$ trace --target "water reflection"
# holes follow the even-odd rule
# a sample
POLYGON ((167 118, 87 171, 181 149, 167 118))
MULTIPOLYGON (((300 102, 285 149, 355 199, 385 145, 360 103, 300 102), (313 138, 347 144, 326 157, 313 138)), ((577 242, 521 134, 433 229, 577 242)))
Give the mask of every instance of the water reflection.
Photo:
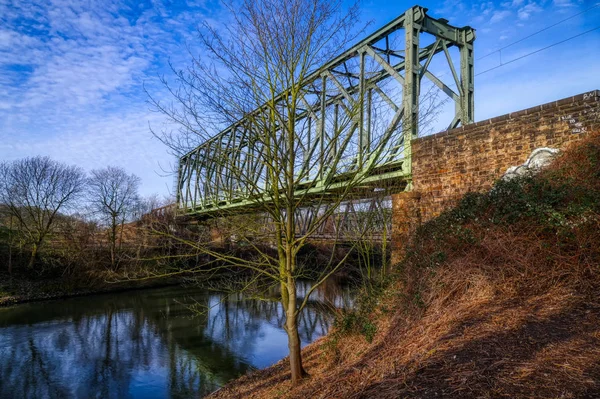
MULTIPOLYGON (((287 339, 282 327, 284 316, 280 303, 251 300, 243 296, 212 293, 196 288, 166 288, 28 304, 0 310, 0 398, 127 398, 183 398, 203 396, 251 369, 265 367, 287 355, 287 339), (197 305, 210 310, 194 317, 189 310, 190 305, 197 305)), ((330 282, 314 294, 300 319, 300 334, 304 345, 325 334, 334 318, 330 302, 340 307, 351 304, 350 291, 330 282)), ((311 285, 301 284, 300 292, 304 293, 311 285)))

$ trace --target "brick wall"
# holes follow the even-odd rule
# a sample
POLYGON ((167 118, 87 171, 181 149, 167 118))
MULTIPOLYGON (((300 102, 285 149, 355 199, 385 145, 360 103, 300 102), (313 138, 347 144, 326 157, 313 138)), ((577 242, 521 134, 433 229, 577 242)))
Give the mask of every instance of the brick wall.
POLYGON ((407 196, 406 192, 394 196, 393 237, 393 248, 399 250, 406 239, 407 229, 415 222, 404 220, 409 217, 406 211, 396 211, 399 206, 418 210, 413 212, 412 217, 425 221, 434 217, 447 207, 452 205, 468 191, 488 190, 499 177, 511 166, 523 164, 535 148, 546 147, 563 149, 595 130, 600 130, 600 91, 596 90, 582 94, 465 126, 433 135, 417 139, 412 141, 413 163, 413 191, 419 195, 407 196), (418 201, 418 205, 406 205, 408 201, 418 201))

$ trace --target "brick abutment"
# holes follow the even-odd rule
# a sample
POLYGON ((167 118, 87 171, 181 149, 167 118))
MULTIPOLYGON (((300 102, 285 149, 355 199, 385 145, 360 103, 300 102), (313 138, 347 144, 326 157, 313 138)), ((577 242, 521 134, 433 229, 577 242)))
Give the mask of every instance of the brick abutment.
POLYGON ((392 265, 401 260, 410 236, 420 223, 428 221, 455 204, 466 192, 487 191, 510 167, 523 164, 534 150, 541 148, 564 150, 591 133, 600 129, 600 90, 595 90, 567 98, 471 124, 455 129, 412 140, 412 171, 413 191, 393 195, 392 238, 392 265))

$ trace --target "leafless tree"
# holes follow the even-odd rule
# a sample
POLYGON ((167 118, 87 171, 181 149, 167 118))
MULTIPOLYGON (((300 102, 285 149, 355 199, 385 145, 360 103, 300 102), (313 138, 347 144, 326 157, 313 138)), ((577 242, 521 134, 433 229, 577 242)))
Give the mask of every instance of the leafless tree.
POLYGON ((88 198, 92 210, 107 227, 107 234, 110 251, 111 261, 111 268, 114 270, 117 265, 117 254, 122 243, 122 237, 123 227, 125 223, 139 207, 139 196, 138 191, 140 182, 140 178, 132 174, 127 174, 127 172, 121 168, 108 166, 110 167, 98 170, 93 170, 88 181, 88 198))
MULTIPOLYGON (((201 142, 209 139, 223 127, 249 114, 260 107, 264 111, 251 117, 252 131, 261 133, 252 139, 265 150, 260 155, 265 167, 265 181, 257 181, 244 170, 232 168, 227 159, 211 159, 222 163, 236 178, 237 186, 251 193, 270 193, 259 202, 260 212, 266 215, 275 231, 276 256, 254 244, 256 223, 235 226, 235 238, 249 243, 258 255, 249 259, 230 253, 225 255, 200 240, 187 241, 195 250, 212 256, 224 264, 247 269, 280 285, 281 300, 286 316, 285 329, 287 333, 292 383, 300 381, 306 373, 302 363, 298 330, 298 318, 312 291, 339 267, 340 261, 326 267, 304 299, 298 299, 297 280, 303 276, 296 257, 312 231, 327 218, 336 204, 324 205, 325 197, 311 199, 316 210, 308 230, 298 238, 295 218, 303 202, 294 191, 299 181, 308 178, 309 171, 301 171, 296 154, 301 151, 298 144, 308 142, 306 120, 297 122, 294 117, 306 105, 306 78, 334 54, 338 53, 361 32, 355 27, 358 19, 356 4, 343 12, 341 1, 303 0, 244 0, 223 2, 230 13, 231 21, 222 28, 204 22, 199 31, 203 57, 195 57, 187 71, 176 71, 179 85, 173 86, 164 81, 176 100, 169 104, 150 99, 156 109, 165 114, 180 127, 175 133, 167 131, 154 133, 177 154, 182 154, 201 142), (283 93, 285 100, 279 101, 283 93)), ((357 109, 351 104, 346 109, 348 118, 331 135, 342 135, 356 119, 357 109)), ((337 201, 341 201, 345 196, 340 192, 337 201)))
POLYGON ((33 268, 40 250, 51 231, 58 214, 68 212, 76 203, 83 192, 85 180, 83 171, 79 167, 68 166, 45 157, 38 156, 0 164, 0 200, 6 207, 11 219, 14 220, 25 242, 31 249, 28 267, 33 268))
MULTIPOLYGON (((214 211, 213 228, 220 223, 222 231, 215 235, 207 228, 196 236, 182 235, 175 239, 212 259, 211 263, 196 270, 214 273, 215 269, 228 266, 236 270, 242 268, 279 286, 280 300, 286 315, 285 329, 287 333, 292 383, 298 383, 306 373, 303 367, 298 330, 298 318, 312 293, 343 264, 346 258, 333 257, 320 266, 318 275, 299 264, 298 256, 310 238, 347 201, 361 190, 373 192, 373 187, 360 186, 385 147, 380 145, 368 156, 333 156, 344 152, 337 147, 350 148, 349 143, 362 120, 361 94, 325 89, 328 78, 330 87, 335 86, 321 66, 344 49, 362 30, 356 29, 357 5, 343 9, 341 1, 307 0, 231 0, 224 3, 232 18, 221 28, 205 21, 199 31, 201 53, 186 70, 175 70, 176 83, 163 82, 173 96, 173 102, 165 103, 151 96, 150 100, 156 110, 166 115, 177 128, 153 133, 177 155, 191 154, 191 150, 203 142, 190 164, 214 167, 210 173, 195 171, 196 192, 210 192, 216 210, 221 199, 232 198, 249 202, 256 214, 232 216, 227 212, 214 211), (220 236, 234 243, 243 243, 254 255, 215 248, 225 240, 214 239, 220 236), (316 115, 329 100, 314 100, 316 92, 324 98, 336 98, 334 118, 316 115), (315 282, 304 296, 300 295, 296 282, 309 275, 315 282), (316 156, 313 148, 316 128, 322 132, 321 147, 316 156), (240 128, 228 136, 216 135, 226 128, 239 121, 240 128), (259 245, 267 233, 274 249, 259 245), (238 159, 248 160, 258 171, 247 167, 238 159), (336 174, 346 180, 341 184, 330 177, 336 174)), ((417 122, 395 118, 387 133, 403 130, 399 125, 417 122)), ((351 79, 354 75, 348 72, 344 77, 351 79)))

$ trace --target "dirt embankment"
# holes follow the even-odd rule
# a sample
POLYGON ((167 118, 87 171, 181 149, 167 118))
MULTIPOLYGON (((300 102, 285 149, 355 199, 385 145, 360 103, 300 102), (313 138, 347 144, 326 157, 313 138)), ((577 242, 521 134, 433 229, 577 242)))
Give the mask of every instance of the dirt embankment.
POLYGON ((469 195, 456 207, 418 230, 406 259, 397 268, 393 281, 379 294, 339 320, 337 330, 304 350, 305 365, 310 377, 297 386, 290 386, 287 360, 238 379, 214 394, 211 398, 466 398, 600 398, 600 136, 596 135, 565 153, 546 170, 537 175, 499 183, 490 193, 469 195))

